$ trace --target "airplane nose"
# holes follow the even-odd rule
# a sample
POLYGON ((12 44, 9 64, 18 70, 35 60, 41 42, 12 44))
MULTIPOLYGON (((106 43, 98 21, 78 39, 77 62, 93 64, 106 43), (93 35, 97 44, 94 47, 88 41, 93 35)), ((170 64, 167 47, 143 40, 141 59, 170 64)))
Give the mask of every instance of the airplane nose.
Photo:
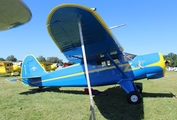
POLYGON ((159 54, 160 60, 159 65, 162 69, 163 71, 163 75, 165 75, 166 69, 165 61, 163 56, 160 52, 159 54))
POLYGON ((160 53, 153 53, 155 54, 151 54, 147 56, 143 56, 143 59, 146 61, 148 61, 145 66, 146 76, 148 79, 152 79, 164 77, 166 69, 165 70, 166 65, 165 67, 165 62, 162 54, 160 53))

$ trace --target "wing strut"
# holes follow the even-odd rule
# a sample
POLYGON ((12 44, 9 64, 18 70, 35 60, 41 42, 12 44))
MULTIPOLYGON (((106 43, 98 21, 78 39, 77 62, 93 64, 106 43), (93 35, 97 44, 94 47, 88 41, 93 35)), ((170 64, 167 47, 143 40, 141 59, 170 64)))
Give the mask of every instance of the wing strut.
MULTIPOLYGON (((115 62, 108 53, 106 55, 107 57, 114 65, 121 73, 123 77, 127 78, 126 74, 123 72, 115 62)), ((122 79, 118 82, 120 83, 122 80, 122 79)))
POLYGON ((78 20, 79 33, 80 35, 81 45, 83 57, 85 70, 87 82, 89 92, 90 102, 90 110, 92 111, 91 118, 93 117, 94 120, 96 120, 95 116, 94 107, 93 99, 92 94, 90 82, 89 73, 88 72, 87 61, 86 57, 84 44, 82 31, 81 22, 82 21, 78 20))

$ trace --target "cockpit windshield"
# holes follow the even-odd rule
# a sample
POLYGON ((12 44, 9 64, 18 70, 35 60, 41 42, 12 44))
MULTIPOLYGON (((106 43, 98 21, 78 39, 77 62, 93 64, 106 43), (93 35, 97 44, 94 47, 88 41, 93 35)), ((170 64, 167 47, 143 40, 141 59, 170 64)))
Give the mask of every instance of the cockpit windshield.
POLYGON ((126 60, 127 59, 126 61, 133 60, 137 55, 132 54, 124 52, 124 56, 126 60))

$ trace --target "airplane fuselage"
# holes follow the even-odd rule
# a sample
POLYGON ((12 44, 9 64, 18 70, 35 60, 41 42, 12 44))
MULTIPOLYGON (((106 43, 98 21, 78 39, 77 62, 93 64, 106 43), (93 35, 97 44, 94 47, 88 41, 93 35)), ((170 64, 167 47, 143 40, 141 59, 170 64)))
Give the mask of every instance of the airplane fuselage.
MULTIPOLYGON (((149 79, 163 77, 164 73, 164 68, 162 55, 158 53, 153 53, 155 54, 150 54, 142 56, 137 56, 132 60, 118 61, 119 56, 115 58, 115 56, 113 59, 119 68, 119 70, 108 58, 104 57, 100 58, 95 61, 92 61, 88 63, 88 68, 91 86, 98 86, 114 84, 121 84, 122 82, 129 81, 131 82, 138 79, 147 78, 149 77, 149 79), (150 59, 152 56, 157 59, 154 59, 150 61, 150 59)), ((63 86, 67 87, 76 86, 81 87, 86 87, 87 85, 86 75, 84 71, 84 64, 80 63, 78 64, 72 65, 67 67, 56 70, 57 71, 42 73, 43 74, 39 77, 29 78, 24 79, 22 82, 31 86, 38 86, 36 87, 43 86, 57 86, 61 87, 63 86)))

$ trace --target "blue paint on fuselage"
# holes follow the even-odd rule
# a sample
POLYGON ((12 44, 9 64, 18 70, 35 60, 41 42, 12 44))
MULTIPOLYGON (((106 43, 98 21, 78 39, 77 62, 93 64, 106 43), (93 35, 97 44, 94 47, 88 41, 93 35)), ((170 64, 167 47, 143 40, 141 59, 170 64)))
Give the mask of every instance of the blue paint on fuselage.
MULTIPOLYGON (((42 75, 40 80, 33 79, 35 80, 31 81, 30 79, 30 85, 35 86, 72 86, 87 86, 86 76, 85 75, 84 68, 82 64, 78 64, 73 66, 68 67, 55 71, 54 71, 43 76, 42 75)), ((111 84, 116 84, 119 77, 120 80, 121 76, 121 73, 120 75, 118 71, 114 66, 113 68, 105 67, 98 68, 94 69, 90 66, 89 65, 90 70, 89 71, 90 82, 92 86, 97 86, 111 84)))
MULTIPOLYGON (((150 77, 156 78, 163 77, 163 69, 159 66, 150 66, 154 63, 156 63, 161 60, 160 59, 158 53, 155 54, 151 54, 143 56, 138 56, 133 59, 134 60, 125 61, 121 63, 117 63, 120 69, 118 69, 112 64, 110 62, 108 66, 107 60, 108 62, 109 60, 105 57, 104 57, 95 61, 89 61, 88 66, 90 80, 91 86, 100 86, 104 85, 117 84, 124 85, 123 81, 124 82, 128 81, 132 82, 132 81, 144 78, 152 78, 150 77), (153 55, 154 59, 150 60, 150 62, 147 62, 153 55), (106 64, 97 64, 101 61, 106 64)), ((85 74, 85 69, 83 64, 82 62, 80 63, 51 72, 46 73, 40 76, 34 77, 29 76, 23 80, 23 83, 32 86, 63 86, 70 87, 72 86, 85 87, 87 86, 87 82, 85 74)), ((32 56, 28 56, 25 61, 28 63, 34 64, 34 65, 38 66, 36 70, 37 73, 41 72, 45 73, 41 71, 42 69, 38 69, 39 65, 37 65, 37 60, 32 56), (29 62, 28 61, 29 58, 29 62)), ((26 67, 22 69, 28 68, 28 70, 24 70, 28 73, 32 73, 36 72, 30 68, 34 68, 34 66, 27 66, 28 64, 27 65, 26 63, 26 67)))

